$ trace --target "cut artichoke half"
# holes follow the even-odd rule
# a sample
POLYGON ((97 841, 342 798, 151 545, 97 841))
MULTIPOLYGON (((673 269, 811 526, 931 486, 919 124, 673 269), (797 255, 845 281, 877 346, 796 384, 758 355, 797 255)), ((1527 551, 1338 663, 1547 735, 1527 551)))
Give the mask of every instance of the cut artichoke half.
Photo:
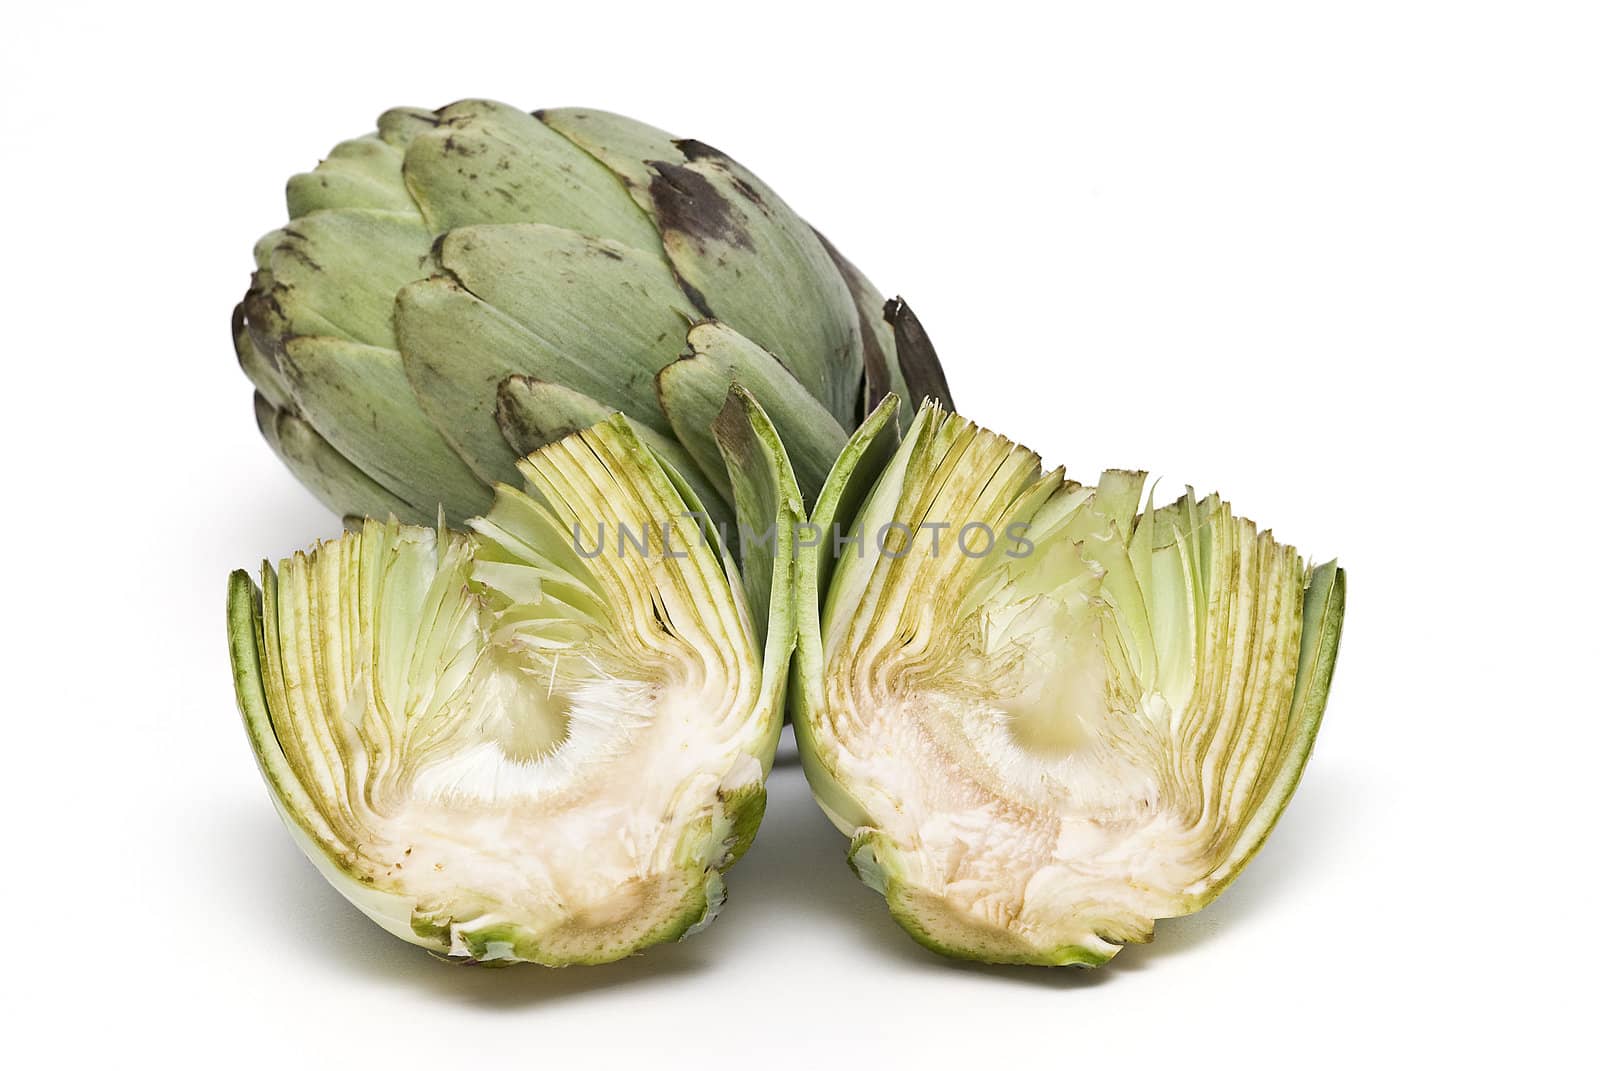
POLYGON ((368 520, 359 529, 263 569, 259 588, 241 571, 230 581, 228 623, 237 697, 258 762, 285 823, 306 855, 341 893, 388 931, 443 956, 482 962, 599 963, 683 936, 710 921, 724 898, 723 873, 748 846, 764 811, 764 779, 773 762, 794 635, 792 566, 801 499, 777 434, 750 394, 735 388, 716 420, 716 438, 731 473, 741 524, 776 533, 772 540, 748 540, 736 567, 693 491, 618 415, 533 453, 520 463, 527 489, 499 486, 491 509, 463 532, 368 520))
POLYGON ((1155 920, 1194 912, 1218 895, 1262 844, 1299 781, 1327 700, 1344 606, 1344 573, 1331 563, 1313 568, 1214 495, 1140 510, 1145 473, 1110 471, 1090 488, 1041 470, 1038 455, 937 406, 924 406, 896 450, 892 398, 852 436, 820 495, 811 521, 827 533, 841 522, 838 560, 830 563, 831 538, 801 558, 796 588, 800 622, 792 714, 807 776, 827 816, 850 838, 849 862, 915 940, 947 955, 999 963, 1100 965, 1126 943, 1150 940, 1155 920))

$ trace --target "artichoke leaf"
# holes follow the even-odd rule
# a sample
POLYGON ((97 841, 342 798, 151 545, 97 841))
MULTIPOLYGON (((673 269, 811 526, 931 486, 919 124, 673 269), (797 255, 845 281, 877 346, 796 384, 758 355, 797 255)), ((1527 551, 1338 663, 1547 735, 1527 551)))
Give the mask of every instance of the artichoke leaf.
POLYGON ((890 323, 895 342, 895 351, 901 375, 907 387, 910 404, 918 406, 930 399, 947 410, 955 409, 950 389, 942 367, 928 334, 905 300, 898 297, 887 302, 882 315, 890 323))
POLYGON ((661 129, 628 117, 598 109, 582 108, 551 108, 532 113, 543 123, 588 153, 616 175, 637 205, 647 214, 652 214, 653 206, 648 191, 654 175, 647 161, 658 159, 682 159, 674 137, 661 129))
MULTIPOLYGON (((795 640, 794 571, 800 527, 805 518, 800 490, 778 431, 753 394, 742 385, 733 384, 713 425, 717 447, 725 460, 731 484, 740 534, 740 573, 758 635, 767 645, 767 661, 775 669, 785 669, 795 640)), ((780 686, 787 673, 770 674, 767 681, 780 686)), ((769 700, 781 707, 781 691, 769 700)))
POLYGON ((409 285, 400 291, 395 301, 395 321, 404 370, 421 409, 456 452, 485 484, 516 481, 519 453, 508 444, 497 420, 498 388, 509 372, 541 378, 537 345, 526 329, 447 278, 435 277, 409 285))
POLYGON ((395 326, 408 379, 423 409, 448 442, 486 483, 514 481, 518 452, 508 446, 497 417, 500 385, 511 374, 562 384, 663 434, 671 429, 656 403, 653 376, 678 355, 691 311, 665 267, 653 258, 619 244, 544 225, 511 224, 462 228, 446 236, 435 253, 442 273, 400 289, 395 305, 395 326))
POLYGON ((859 413, 863 347, 860 318, 847 283, 817 235, 759 178, 713 147, 691 139, 676 139, 646 124, 593 109, 550 109, 539 113, 543 120, 615 171, 657 225, 668 260, 704 315, 724 321, 777 357, 809 392, 821 399, 839 424, 853 426, 859 413))
POLYGON ((375 481, 341 454, 306 422, 291 412, 277 409, 259 393, 254 397, 257 424, 267 442, 287 468, 329 509, 342 516, 348 513, 372 517, 394 516, 413 523, 427 520, 426 512, 398 497, 375 481))
POLYGON ((712 480, 723 471, 723 461, 712 428, 733 384, 740 383, 760 398, 786 446, 802 491, 808 501, 816 495, 848 435, 821 403, 804 390, 774 356, 725 324, 710 320, 691 327, 687 336, 689 353, 661 370, 656 378, 656 394, 675 435, 712 480))
MULTIPOLYGON (((661 432, 669 430, 655 407, 653 375, 680 355, 685 329, 696 317, 667 267, 657 258, 618 243, 536 223, 463 227, 452 232, 440 242, 435 256, 441 271, 477 298, 513 319, 527 331, 550 374, 539 377, 565 384, 647 422, 661 432)), ((534 374, 532 369, 512 368, 519 373, 534 374)))
POLYGON ((823 597, 829 590, 834 565, 841 549, 853 552, 854 540, 846 546, 844 539, 860 532, 860 525, 852 523, 861 510, 866 497, 889 463, 901 441, 898 412, 902 405, 898 396, 891 394, 886 396, 850 436, 817 496, 811 515, 811 524, 829 540, 829 551, 803 556, 799 573, 800 597, 820 611, 823 597))
MULTIPOLYGON (((423 275, 423 264, 433 237, 414 214, 347 209, 317 212, 294 221, 271 249, 269 286, 257 299, 272 304, 285 335, 321 335, 392 349, 396 348, 393 326, 393 296, 398 289, 423 275)), ((253 309, 247 297, 247 314, 253 309)))
POLYGON ((402 179, 403 153, 375 134, 339 143, 313 171, 294 175, 288 182, 286 192, 289 216, 295 218, 324 209, 362 208, 416 215, 418 211, 402 179))
POLYGON ((416 137, 437 128, 440 123, 439 111, 428 109, 402 106, 389 109, 380 114, 377 123, 377 134, 385 143, 403 152, 416 137))
POLYGON ((471 516, 487 508, 492 496, 425 416, 408 384, 399 352, 330 338, 297 335, 285 341, 280 364, 301 412, 314 414, 318 432, 350 462, 401 498, 401 488, 409 488, 424 501, 441 503, 452 516, 471 516))
POLYGON ((1313 569, 1307 581, 1301 613, 1303 631, 1292 699, 1282 738, 1277 745, 1275 765, 1263 765, 1249 822, 1235 837, 1228 856, 1190 895, 1213 899, 1235 879, 1269 835, 1299 783, 1325 711, 1337 657, 1344 610, 1346 575, 1336 562, 1326 562, 1313 569))
POLYGON ((470 224, 527 222, 544 223, 619 242, 641 250, 660 250, 656 231, 610 170, 529 113, 491 100, 465 100, 438 111, 435 126, 413 131, 405 149, 404 178, 413 198, 436 233, 470 224))
POLYGON ((258 393, 275 409, 293 408, 289 388, 278 367, 277 359, 269 349, 264 349, 248 326, 245 307, 242 301, 234 310, 231 326, 236 355, 240 366, 258 393))
MULTIPOLYGON (((817 623, 839 553, 854 553, 855 543, 849 538, 861 535, 860 526, 853 523, 873 486, 887 470, 899 444, 898 397, 890 394, 872 411, 850 437, 816 499, 810 519, 813 531, 822 533, 823 543, 798 557, 795 588, 797 670, 822 663, 821 632, 817 623)), ((865 809, 829 771, 829 765, 821 759, 828 742, 812 732, 813 719, 794 714, 791 719, 807 780, 820 806, 839 829, 855 829, 868 821, 865 809)), ((816 675, 798 671, 795 675, 797 694, 790 699, 796 711, 822 709, 821 679, 816 675)))
POLYGON ((521 375, 506 377, 498 387, 497 421, 508 443, 517 453, 524 455, 601 421, 611 415, 615 410, 571 388, 521 375))

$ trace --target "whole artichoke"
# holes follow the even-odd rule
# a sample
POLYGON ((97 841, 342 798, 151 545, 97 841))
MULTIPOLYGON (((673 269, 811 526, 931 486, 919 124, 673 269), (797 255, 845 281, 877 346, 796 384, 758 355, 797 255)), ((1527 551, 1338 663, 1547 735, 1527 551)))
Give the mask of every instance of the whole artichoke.
POLYGON ((494 482, 517 483, 516 459, 544 444, 620 410, 649 445, 684 476, 717 519, 731 518, 731 487, 710 427, 735 380, 747 387, 767 410, 788 449, 803 493, 813 499, 848 434, 885 393, 951 402, 936 356, 904 301, 885 302, 869 281, 756 177, 716 150, 623 117, 584 108, 526 113, 498 103, 470 99, 439 110, 394 109, 379 117, 378 132, 339 144, 316 169, 288 181, 289 223, 256 244, 257 272, 232 324, 238 358, 256 388, 257 423, 279 457, 321 500, 340 514, 433 523, 440 510, 457 523, 488 508, 494 482))

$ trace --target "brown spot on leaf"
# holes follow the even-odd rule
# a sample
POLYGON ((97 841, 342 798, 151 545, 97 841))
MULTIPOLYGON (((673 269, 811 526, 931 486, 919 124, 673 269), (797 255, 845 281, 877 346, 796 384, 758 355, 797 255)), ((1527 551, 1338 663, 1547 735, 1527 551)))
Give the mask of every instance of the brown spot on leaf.
POLYGON ((323 268, 300 244, 293 242, 283 242, 279 246, 277 251, 298 261, 310 270, 321 273, 323 268))
POLYGON ((683 155, 687 162, 707 160, 718 163, 729 162, 730 158, 719 150, 703 142, 693 139, 674 139, 673 144, 683 155))
POLYGON ((445 231, 437 235, 432 241, 428 255, 434 263, 442 265, 444 260, 444 247, 446 240, 450 238, 453 232, 445 231))
POLYGON ((729 172, 728 177, 733 186, 749 201, 761 210, 765 215, 769 211, 759 192, 745 180, 736 174, 729 172))
POLYGON ((683 154, 687 162, 703 162, 721 172, 744 199, 757 207, 764 213, 771 214, 761 194, 743 175, 749 173, 730 157, 710 145, 691 139, 679 139, 673 143, 683 154))
POLYGON ((513 396, 513 387, 520 385, 525 387, 540 382, 532 377, 514 374, 503 379, 498 387, 495 416, 502 435, 513 450, 522 455, 526 455, 581 428, 564 421, 541 419, 527 411, 513 396))
POLYGON ((697 288, 682 277, 675 265, 672 265, 672 272, 680 288, 696 311, 708 318, 714 316, 704 296, 697 288))
POLYGON ((650 197, 656 208, 657 222, 664 231, 676 231, 693 241, 703 253, 706 242, 713 241, 752 250, 753 244, 729 201, 706 176, 691 168, 666 161, 646 161, 655 174, 649 186, 650 197))
MULTIPOLYGON (((473 157, 483 154, 485 147, 468 141, 458 140, 454 134, 448 134, 443 143, 443 150, 446 155, 454 155, 464 157, 473 157)), ((451 126, 463 125, 452 122, 451 126)))
POLYGON ((282 348, 283 336, 287 329, 287 317, 279 298, 280 288, 269 271, 261 270, 252 274, 252 283, 241 304, 244 326, 256 348, 274 368, 279 368, 278 356, 282 348))

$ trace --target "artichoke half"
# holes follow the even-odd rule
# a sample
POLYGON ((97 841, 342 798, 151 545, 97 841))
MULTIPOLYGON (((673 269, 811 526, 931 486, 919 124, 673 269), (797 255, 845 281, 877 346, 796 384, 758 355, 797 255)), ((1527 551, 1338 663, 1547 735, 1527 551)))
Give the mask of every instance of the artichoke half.
POLYGON ((610 961, 707 923, 724 898, 722 873, 746 849, 760 821, 779 729, 794 628, 792 566, 801 496, 772 424, 747 392, 735 387, 712 427, 741 523, 776 535, 747 545, 737 567, 704 519, 699 497, 620 415, 533 453, 519 464, 527 489, 500 486, 487 513, 460 532, 375 521, 263 571, 259 589, 243 571, 230 580, 228 620, 237 696, 256 757, 282 818, 307 856, 347 898, 387 930, 443 956, 492 963, 532 961, 553 965, 610 961))
POLYGON ((821 494, 811 521, 836 536, 837 561, 824 551, 802 555, 797 586, 799 624, 792 715, 808 779, 828 817, 850 838, 849 860, 861 879, 885 896, 894 918, 920 943, 948 955, 999 963, 1096 964, 1153 935, 1153 920, 1195 912, 1220 893, 1262 844, 1300 779, 1327 699, 1344 608, 1344 573, 1331 563, 1312 568, 1214 495, 1141 508, 1144 473, 1111 471, 1089 488, 1042 469, 1036 454, 933 405, 924 406, 897 449, 892 398, 853 436, 821 494))
POLYGON ((441 506, 453 524, 484 511, 496 482, 516 482, 519 457, 618 411, 629 417, 639 438, 683 475, 718 522, 732 517, 732 491, 710 426, 735 380, 755 393, 783 437, 804 495, 815 495, 850 430, 887 392, 950 401, 942 372, 925 334, 903 301, 891 302, 757 177, 714 149, 620 116, 585 108, 526 112, 489 101, 467 100, 436 111, 400 108, 382 114, 376 133, 342 143, 315 170, 289 180, 289 223, 256 244, 257 271, 232 323, 237 357, 255 387, 260 431, 293 473, 336 513, 431 524, 441 506))

